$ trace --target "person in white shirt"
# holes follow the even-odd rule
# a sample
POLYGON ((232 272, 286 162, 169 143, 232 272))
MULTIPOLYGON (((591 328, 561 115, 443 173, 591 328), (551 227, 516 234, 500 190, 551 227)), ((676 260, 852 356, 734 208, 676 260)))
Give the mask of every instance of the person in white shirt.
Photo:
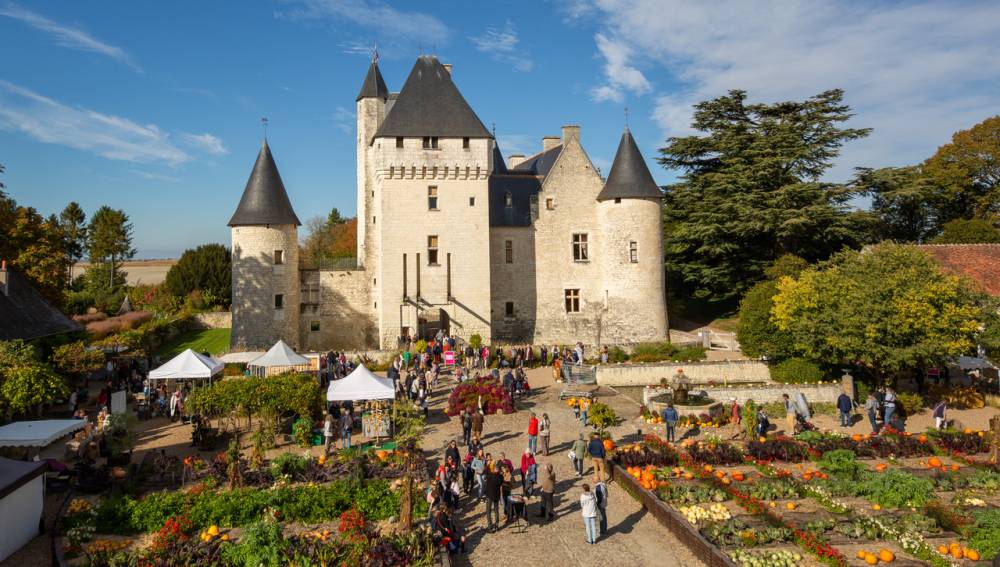
POLYGON ((581 510, 585 525, 587 541, 590 544, 596 544, 598 536, 597 509, 597 499, 588 484, 583 484, 583 492, 580 497, 581 510))

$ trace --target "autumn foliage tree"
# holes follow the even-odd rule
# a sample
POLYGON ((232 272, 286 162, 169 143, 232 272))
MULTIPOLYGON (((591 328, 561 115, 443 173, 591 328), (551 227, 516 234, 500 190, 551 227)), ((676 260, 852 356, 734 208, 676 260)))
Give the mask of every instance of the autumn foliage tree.
POLYGON ((309 219, 306 223, 307 235, 301 247, 300 261, 306 266, 316 266, 331 260, 354 258, 357 252, 357 218, 344 219, 335 207, 326 218, 320 217, 309 219))

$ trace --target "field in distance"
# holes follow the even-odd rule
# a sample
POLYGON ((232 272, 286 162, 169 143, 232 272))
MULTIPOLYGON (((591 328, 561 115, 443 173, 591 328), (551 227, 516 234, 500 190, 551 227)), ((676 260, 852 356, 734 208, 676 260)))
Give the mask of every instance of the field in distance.
MULTIPOLYGON (((155 260, 135 260, 125 262, 122 266, 122 270, 127 272, 127 281, 128 285, 146 284, 153 285, 159 284, 163 282, 168 271, 177 261, 177 259, 157 259, 155 260)), ((82 262, 76 264, 73 269, 73 278, 83 274, 90 265, 87 263, 82 262)))

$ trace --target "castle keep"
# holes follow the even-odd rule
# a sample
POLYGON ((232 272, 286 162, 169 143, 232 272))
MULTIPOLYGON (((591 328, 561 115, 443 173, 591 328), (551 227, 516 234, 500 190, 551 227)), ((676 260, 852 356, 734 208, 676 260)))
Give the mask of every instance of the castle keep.
POLYGON ((441 328, 462 339, 477 334, 491 342, 619 344, 667 339, 667 320, 662 253, 661 195, 628 129, 623 134, 607 180, 603 179, 582 147, 580 126, 563 126, 560 137, 544 137, 541 151, 534 156, 513 155, 505 162, 496 141, 452 82, 451 68, 430 56, 420 56, 399 93, 390 93, 375 61, 371 63, 357 99, 357 265, 347 269, 305 269, 299 265, 297 229, 300 225, 265 140, 230 226, 232 234, 233 348, 261 348, 281 339, 299 350, 396 348, 400 336, 427 337, 441 328))

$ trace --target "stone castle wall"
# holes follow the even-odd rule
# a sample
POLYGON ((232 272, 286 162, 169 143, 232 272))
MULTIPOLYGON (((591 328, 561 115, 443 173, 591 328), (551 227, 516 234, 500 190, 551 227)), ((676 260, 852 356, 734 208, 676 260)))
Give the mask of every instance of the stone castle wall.
POLYGON ((319 303, 307 303, 304 293, 300 319, 300 334, 303 348, 311 351, 359 349, 375 343, 378 331, 369 303, 368 273, 364 270, 337 271, 333 270, 302 270, 303 289, 319 287, 319 303))
POLYGON ((536 288, 536 260, 535 235, 533 227, 492 227, 490 231, 490 258, 491 318, 494 340, 509 343, 520 343, 533 341, 537 307, 536 288), (512 263, 507 263, 506 244, 509 240, 512 246, 512 263), (507 302, 513 303, 513 317, 507 315, 507 302))
POLYGON ((231 328, 233 319, 231 311, 216 311, 199 313, 194 315, 194 324, 199 328, 206 329, 227 328, 231 328))
POLYGON ((635 386, 658 385, 662 378, 670 378, 677 374, 677 369, 682 369, 687 377, 695 384, 706 384, 711 381, 732 383, 747 382, 765 383, 771 380, 768 366, 761 361, 700 361, 702 362, 632 364, 634 363, 598 365, 596 374, 597 382, 602 385, 615 386, 635 386))
POLYGON ((283 339, 294 348, 299 347, 299 317, 300 291, 297 229, 294 225, 269 227, 263 226, 239 226, 231 228, 232 244, 233 304, 232 347, 246 350, 267 349, 279 339, 283 339), (275 264, 275 253, 278 249, 282 252, 283 260, 281 264, 275 264), (275 298, 281 294, 283 307, 276 309, 275 298))

